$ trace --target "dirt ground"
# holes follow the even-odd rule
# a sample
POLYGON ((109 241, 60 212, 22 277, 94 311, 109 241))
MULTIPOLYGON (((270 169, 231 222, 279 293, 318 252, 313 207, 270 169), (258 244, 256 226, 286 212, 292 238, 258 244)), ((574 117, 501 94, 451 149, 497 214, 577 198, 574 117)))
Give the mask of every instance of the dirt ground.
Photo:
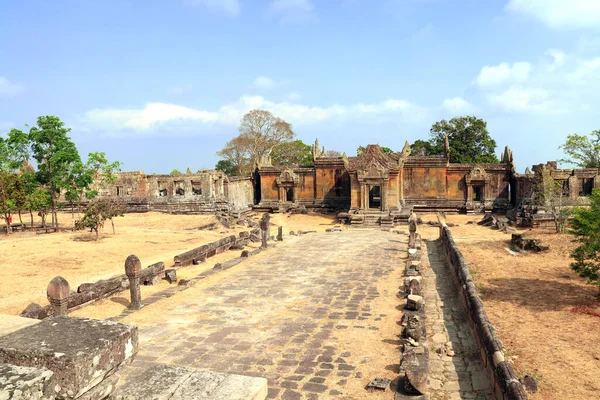
MULTIPOLYGON (((450 229, 471 270, 473 277, 482 296, 487 312, 520 376, 529 375, 538 379, 539 392, 528 396, 532 399, 556 400, 561 399, 585 400, 600 398, 600 317, 573 311, 585 306, 589 310, 600 313, 600 304, 597 287, 589 284, 570 269, 570 251, 574 246, 570 235, 558 235, 550 231, 522 230, 528 237, 541 239, 543 245, 551 246, 549 251, 537 254, 511 255, 506 249, 509 245, 510 235, 478 225, 467 225, 467 221, 479 221, 481 216, 447 216, 447 221, 459 225, 450 229)), ((421 230, 424 237, 433 239, 438 237, 438 228, 422 226, 421 230)), ((424 221, 437 219, 432 215, 423 215, 424 221)))
MULTIPOLYGON (((0 267, 4 271, 5 277, 0 284, 0 313, 18 315, 30 302, 47 305, 46 288, 50 280, 58 275, 64 277, 74 291, 81 283, 98 281, 124 273, 124 262, 128 255, 135 254, 140 258, 144 267, 159 261, 164 261, 167 268, 171 266, 175 255, 248 228, 237 226, 232 229, 226 229, 219 224, 216 230, 197 230, 201 226, 217 221, 213 216, 185 215, 173 215, 158 213, 129 214, 115 220, 116 234, 114 236, 109 223, 101 233, 99 242, 94 240, 95 234, 86 231, 64 232, 37 235, 30 232, 21 232, 10 235, 0 235, 0 267)), ((275 235, 278 224, 284 224, 286 234, 291 230, 323 230, 332 225, 331 218, 319 216, 283 215, 273 215, 272 221, 274 228, 271 233, 275 235)), ((223 257, 212 259, 201 268, 212 267, 217 262, 238 256, 226 253, 223 257)), ((69 226, 71 222, 71 213, 58 214, 61 226, 69 226)), ((182 271, 181 277, 202 272, 191 270, 182 271)), ((145 286, 144 291, 150 294, 159 289, 145 286)))

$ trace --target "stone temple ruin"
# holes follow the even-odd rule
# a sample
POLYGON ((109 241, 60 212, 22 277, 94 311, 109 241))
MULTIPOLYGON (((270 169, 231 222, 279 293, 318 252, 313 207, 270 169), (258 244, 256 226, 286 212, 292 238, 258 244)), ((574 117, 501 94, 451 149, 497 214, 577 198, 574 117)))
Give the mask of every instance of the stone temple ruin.
MULTIPOLYGON (((341 210, 340 218, 353 224, 386 225, 407 221, 411 211, 437 211, 470 213, 503 212, 531 203, 534 192, 533 188, 541 182, 544 174, 549 174, 551 179, 562 182, 566 198, 572 203, 600 186, 600 169, 561 170, 556 168, 556 162, 534 166, 532 174, 528 168, 523 175, 516 172, 512 151, 506 146, 499 164, 464 164, 450 163, 450 150, 447 140, 444 155, 428 156, 412 156, 408 142, 399 153, 385 153, 379 145, 368 145, 364 152, 356 157, 328 157, 317 141, 313 147, 313 166, 290 168, 273 166, 268 156, 259 161, 253 176, 254 190, 254 208, 263 211, 278 212, 297 207, 312 209, 341 210)), ((533 223, 532 216, 537 210, 529 210, 530 219, 526 223, 533 223)))
POLYGON ((124 198, 129 212, 154 211, 191 214, 213 214, 219 212, 243 212, 252 209, 263 212, 282 212, 298 210, 331 211, 341 212, 340 219, 351 224, 392 226, 398 223, 407 223, 411 211, 437 211, 467 213, 504 212, 514 210, 508 216, 520 225, 537 226, 547 224, 543 204, 532 206, 536 188, 549 178, 562 184, 566 206, 585 202, 585 196, 600 185, 600 169, 558 169, 555 161, 537 165, 521 174, 516 172, 512 151, 506 147, 498 164, 464 164, 450 163, 450 149, 447 140, 444 154, 432 156, 413 156, 408 142, 401 152, 385 153, 379 145, 368 145, 362 154, 356 157, 327 157, 324 148, 320 148, 317 140, 313 146, 313 165, 309 167, 288 167, 274 166, 269 155, 257 161, 251 177, 228 177, 222 171, 210 170, 193 173, 189 170, 182 175, 154 174, 148 175, 140 171, 118 173, 116 183, 100 191, 100 196, 124 198))
POLYGON ((114 197, 123 198, 127 204, 128 212, 140 212, 155 211, 179 214, 213 214, 217 212, 240 212, 247 211, 253 200, 253 191, 251 178, 239 178, 226 176, 223 172, 214 170, 199 171, 193 174, 188 168, 186 173, 181 175, 159 174, 145 174, 141 171, 116 173, 116 183, 100 190, 100 197, 114 197))

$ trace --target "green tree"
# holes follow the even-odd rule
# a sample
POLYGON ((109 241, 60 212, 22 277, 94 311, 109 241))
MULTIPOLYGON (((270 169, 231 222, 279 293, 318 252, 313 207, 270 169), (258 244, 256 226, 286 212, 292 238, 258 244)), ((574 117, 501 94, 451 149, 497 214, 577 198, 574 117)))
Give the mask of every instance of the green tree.
POLYGON ((482 119, 472 116, 465 116, 452 118, 448 121, 444 120, 439 121, 433 124, 430 131, 432 150, 432 154, 444 154, 446 136, 448 137, 450 152, 450 162, 455 163, 498 163, 499 161, 495 154, 496 142, 491 137, 487 129, 487 123, 482 119))
POLYGON ((566 158, 559 160, 561 162, 573 164, 581 168, 600 168, 600 130, 593 130, 589 137, 585 135, 573 134, 568 135, 565 143, 558 148, 562 149, 566 154, 566 158))
POLYGON ((177 169, 173 169, 170 173, 170 175, 182 175, 182 172, 177 169))
POLYGON ((411 148, 411 155, 416 156, 423 156, 432 155, 433 151, 433 147, 431 143, 428 141, 426 141, 418 139, 410 146, 411 148))
POLYGON ((279 166, 312 166, 312 147, 299 140, 294 141, 290 141, 284 142, 274 147, 271 153, 272 164, 279 166))
POLYGON ((38 211, 42 219, 42 227, 46 227, 46 216, 51 208, 52 202, 50 194, 47 190, 38 188, 34 190, 28 195, 26 207, 29 209, 31 218, 31 225, 33 228, 33 211, 38 211))
POLYGON ((22 192, 23 188, 20 176, 15 173, 7 171, 0 171, 0 214, 6 223, 7 234, 10 234, 12 229, 9 221, 13 214, 18 208, 18 198, 22 192))
POLYGON ((571 264, 572 269, 578 273, 581 277, 586 278, 592 283, 596 283, 600 292, 600 187, 593 190, 590 200, 589 207, 579 207, 574 209, 570 232, 575 236, 579 246, 574 249, 570 256, 575 260, 571 264))
POLYGON ((229 176, 235 176, 238 172, 238 167, 230 160, 223 159, 218 161, 215 167, 215 169, 223 172, 224 173, 229 176))
POLYGON ((53 217, 53 226, 58 227, 58 220, 56 211, 57 200, 62 189, 68 189, 72 186, 73 178, 73 170, 79 168, 81 161, 79 154, 75 145, 68 135, 70 131, 58 117, 52 116, 40 116, 37 120, 37 124, 30 129, 29 136, 33 152, 33 156, 36 160, 38 165, 37 178, 38 182, 48 190, 51 198, 51 209, 53 217))

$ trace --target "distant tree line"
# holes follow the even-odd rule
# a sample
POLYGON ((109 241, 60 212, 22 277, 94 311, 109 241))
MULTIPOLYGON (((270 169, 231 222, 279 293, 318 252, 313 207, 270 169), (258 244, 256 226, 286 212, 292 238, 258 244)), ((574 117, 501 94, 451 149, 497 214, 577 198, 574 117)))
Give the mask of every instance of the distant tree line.
POLYGON ((42 223, 45 227, 47 215, 51 216, 51 226, 58 227, 58 218, 57 214, 59 195, 64 194, 65 200, 71 204, 73 211, 75 203, 80 204, 84 199, 91 200, 98 196, 98 191, 115 180, 114 172, 120 170, 120 161, 109 162, 103 152, 90 152, 85 163, 81 159, 77 147, 69 136, 70 129, 56 116, 40 116, 28 132, 13 128, 5 137, 0 137, 0 212, 7 226, 7 233, 11 232, 10 222, 14 214, 18 215, 19 221, 23 225, 22 212, 29 212, 31 226, 33 226, 33 213, 37 212, 42 218, 42 223), (30 161, 34 161, 37 168, 33 168, 30 161))

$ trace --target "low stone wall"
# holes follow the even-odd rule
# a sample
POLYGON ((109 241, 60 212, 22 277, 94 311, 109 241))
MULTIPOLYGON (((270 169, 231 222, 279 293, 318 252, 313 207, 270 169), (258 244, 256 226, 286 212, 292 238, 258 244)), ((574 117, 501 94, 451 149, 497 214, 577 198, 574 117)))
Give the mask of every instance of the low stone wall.
POLYGON ((483 364, 494 384, 494 391, 496 399, 509 400, 526 400, 527 396, 523 387, 511 364, 505 360, 503 346, 487 316, 483 303, 474 284, 469 270, 463 256, 457 246, 448 227, 445 223, 444 218, 440 216, 440 238, 447 262, 451 269, 458 286, 461 299, 466 309, 469 323, 473 331, 483 364))
POLYGON ((236 248, 240 249, 247 244, 250 236, 250 232, 240 232, 238 237, 232 235, 204 245, 175 256, 174 261, 175 267, 181 267, 189 265, 195 265, 205 261, 208 258, 228 250, 232 248, 236 248))
MULTIPOLYGON (((129 278, 124 274, 113 278, 92 283, 84 283, 78 286, 76 293, 71 293, 67 298, 67 310, 70 312, 99 300, 105 298, 129 288, 129 278)), ((164 262, 159 262, 149 266, 141 271, 140 282, 143 284, 149 284, 156 278, 163 274, 165 270, 164 262)), ((49 305, 43 307, 32 302, 20 315, 24 317, 38 319, 43 319, 51 315, 51 306, 49 305)))
POLYGON ((401 323, 402 327, 402 352, 400 364, 400 372, 403 376, 398 386, 398 390, 395 396, 395 400, 405 400, 417 398, 427 398, 429 390, 428 384, 429 372, 429 347, 425 323, 426 319, 422 294, 421 251, 421 238, 417 231, 417 215, 412 212, 408 220, 409 226, 408 256, 405 270, 403 291, 407 297, 401 323))

